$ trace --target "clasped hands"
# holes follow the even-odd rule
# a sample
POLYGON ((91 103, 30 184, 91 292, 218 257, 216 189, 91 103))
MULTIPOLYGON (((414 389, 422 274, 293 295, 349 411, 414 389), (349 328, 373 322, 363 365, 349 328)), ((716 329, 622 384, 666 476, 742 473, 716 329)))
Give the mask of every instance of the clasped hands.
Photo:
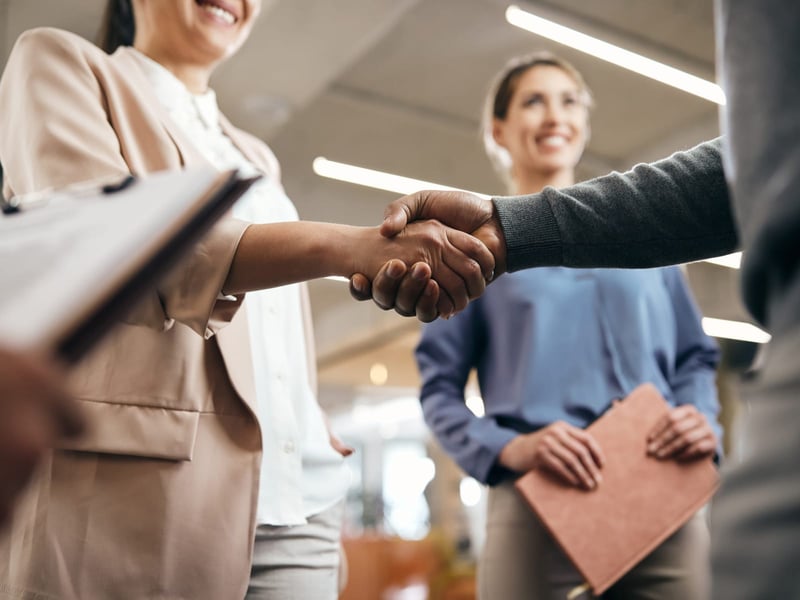
MULTIPOLYGON (((559 421, 534 432, 517 436, 505 446, 498 457, 498 462, 510 470, 523 473, 533 469, 541 469, 550 472, 564 483, 588 490, 597 488, 602 482, 602 469, 606 462, 602 449, 590 432, 564 422, 559 421)), ((680 405, 661 418, 647 435, 647 448, 650 455, 660 460, 672 460, 687 461, 710 457, 717 449, 718 440, 706 417, 694 405, 680 405)))
POLYGON ((433 220, 446 227, 447 237, 453 247, 446 253, 410 264, 399 258, 387 260, 371 281, 364 273, 356 272, 351 278, 350 287, 351 295, 358 300, 373 300, 383 310, 394 310, 402 316, 415 316, 423 322, 429 322, 440 316, 446 318, 464 309, 469 301, 482 294, 486 284, 506 270, 506 247, 503 232, 491 201, 466 192, 454 191, 422 191, 399 199, 388 205, 380 232, 385 238, 392 239, 414 234, 414 228, 422 225, 416 221, 433 220))

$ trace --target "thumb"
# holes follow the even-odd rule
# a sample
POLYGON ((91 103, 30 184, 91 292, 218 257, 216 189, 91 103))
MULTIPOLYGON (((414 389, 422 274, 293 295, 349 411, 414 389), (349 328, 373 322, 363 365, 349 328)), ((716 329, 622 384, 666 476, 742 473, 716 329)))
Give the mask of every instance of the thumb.
POLYGON ((409 222, 419 219, 424 218, 423 210, 424 204, 422 197, 422 193, 418 192, 414 194, 405 196, 389 204, 384 211, 384 220, 381 226, 380 233, 385 237, 389 238, 394 236, 401 232, 409 222))

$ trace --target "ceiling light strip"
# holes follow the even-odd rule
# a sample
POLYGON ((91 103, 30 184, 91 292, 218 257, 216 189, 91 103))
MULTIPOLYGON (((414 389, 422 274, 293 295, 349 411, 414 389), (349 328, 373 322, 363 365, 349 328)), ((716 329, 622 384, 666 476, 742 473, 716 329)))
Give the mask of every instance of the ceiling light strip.
MULTIPOLYGON (((445 190, 468 191, 423 180, 411 178, 334 161, 329 160, 323 157, 318 157, 313 160, 312 169, 317 175, 328 178, 405 195, 424 190, 445 190)), ((469 192, 483 198, 488 198, 491 196, 469 192)))
POLYGON ((771 338, 769 334, 754 325, 744 322, 704 317, 702 320, 702 326, 706 334, 713 337, 729 339, 752 342, 763 344, 769 342, 771 338))
POLYGON ((724 93, 720 87, 714 83, 588 35, 525 11, 514 5, 507 7, 505 15, 508 22, 517 27, 588 54, 639 74, 718 104, 724 105, 726 101, 724 93))

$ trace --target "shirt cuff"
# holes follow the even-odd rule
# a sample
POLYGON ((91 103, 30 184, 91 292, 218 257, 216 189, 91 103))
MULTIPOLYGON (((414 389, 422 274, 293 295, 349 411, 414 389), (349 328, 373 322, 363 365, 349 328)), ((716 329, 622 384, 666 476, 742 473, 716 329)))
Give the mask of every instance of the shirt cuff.
POLYGON ((536 194, 529 196, 492 198, 505 236, 507 251, 507 266, 509 272, 537 266, 560 266, 563 262, 561 238, 558 224, 549 203, 543 194, 536 194))

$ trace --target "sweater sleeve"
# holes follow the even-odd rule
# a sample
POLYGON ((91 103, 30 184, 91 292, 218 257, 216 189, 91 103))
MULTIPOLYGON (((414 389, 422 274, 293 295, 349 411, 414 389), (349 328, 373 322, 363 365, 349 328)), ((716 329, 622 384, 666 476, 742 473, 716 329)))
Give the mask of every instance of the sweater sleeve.
POLYGON ((416 357, 422 380, 421 401, 425 420, 444 449, 464 471, 482 483, 494 484, 507 471, 497 466, 497 458, 502 449, 518 434, 514 431, 500 427, 491 417, 478 417, 465 405, 464 388, 471 370, 477 364, 485 335, 479 309, 480 299, 469 305, 465 311, 450 320, 438 320, 426 326, 416 351, 416 357))
POLYGON ((509 271, 539 266, 643 268, 678 263, 728 253, 735 249, 738 239, 722 165, 721 137, 655 163, 638 165, 626 173, 614 173, 560 190, 548 188, 532 196, 493 199, 507 242, 509 271))

